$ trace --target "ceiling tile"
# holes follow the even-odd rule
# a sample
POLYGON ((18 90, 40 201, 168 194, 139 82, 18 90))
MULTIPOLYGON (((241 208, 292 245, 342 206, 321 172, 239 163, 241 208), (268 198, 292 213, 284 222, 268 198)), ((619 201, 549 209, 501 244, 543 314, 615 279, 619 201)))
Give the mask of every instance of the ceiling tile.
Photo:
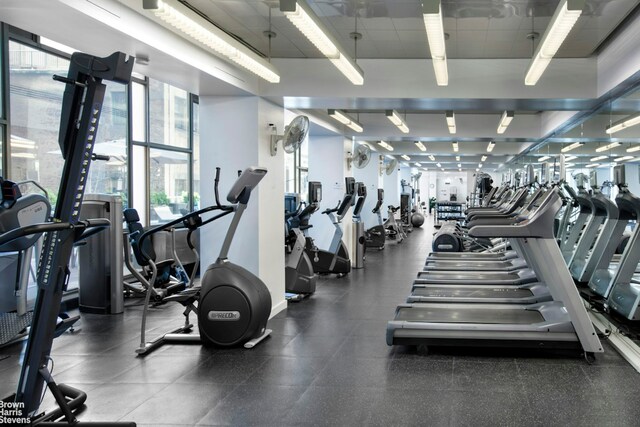
POLYGON ((389 31, 381 30, 367 30, 368 39, 374 41, 397 42, 401 41, 398 37, 398 33, 394 30, 389 31))
POLYGON ((384 17, 378 17, 374 18, 370 18, 362 19, 363 24, 364 28, 368 31, 381 30, 395 30, 392 19, 384 17))
POLYGON ((398 31, 397 33, 400 41, 405 42, 421 42, 427 45, 428 43, 426 32, 423 30, 417 30, 413 31, 398 31))
POLYGON ((479 18, 474 17, 470 18, 457 18, 457 31, 466 30, 488 30, 489 20, 488 18, 479 18))
POLYGON ((418 30, 425 31, 424 22, 423 18, 420 16, 416 17, 400 18, 391 19, 396 30, 418 30))

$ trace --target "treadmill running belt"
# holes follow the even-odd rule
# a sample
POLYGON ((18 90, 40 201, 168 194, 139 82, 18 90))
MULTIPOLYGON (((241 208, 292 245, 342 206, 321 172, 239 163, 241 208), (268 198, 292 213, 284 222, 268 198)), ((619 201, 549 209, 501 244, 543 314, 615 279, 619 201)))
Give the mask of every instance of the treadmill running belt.
POLYGON ((426 305, 420 308, 413 307, 399 309, 394 320, 401 321, 439 323, 465 323, 488 324, 532 324, 544 322, 544 318, 540 312, 536 310, 528 310, 520 308, 507 309, 466 308, 460 311, 447 307, 438 307, 437 304, 431 305, 426 305))
POLYGON ((480 281, 503 280, 512 280, 517 281, 520 277, 517 272, 494 272, 486 273, 474 271, 469 271, 457 272, 453 271, 449 272, 443 271, 430 271, 426 272, 418 272, 418 280, 425 279, 435 280, 435 279, 467 281, 472 283, 480 281))
POLYGON ((530 289, 512 288, 487 288, 459 289, 454 286, 435 287, 431 286, 427 288, 415 288, 412 294, 413 296, 436 297, 462 297, 485 298, 524 298, 532 296, 533 294, 530 289))

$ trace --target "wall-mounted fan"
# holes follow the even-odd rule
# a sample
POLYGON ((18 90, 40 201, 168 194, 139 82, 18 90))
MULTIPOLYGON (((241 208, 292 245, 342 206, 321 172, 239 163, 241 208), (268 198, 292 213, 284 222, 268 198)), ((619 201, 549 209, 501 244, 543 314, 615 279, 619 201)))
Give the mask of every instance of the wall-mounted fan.
POLYGON ((391 175, 396 168, 398 163, 397 159, 393 158, 385 165, 385 172, 387 175, 391 175))
MULTIPOLYGON (((308 134, 309 128, 309 120, 307 116, 300 115, 294 118, 286 128, 283 135, 278 135, 276 130, 271 136, 270 141, 271 156, 275 156, 277 153, 277 145, 278 141, 282 141, 284 151, 287 153, 293 153, 298 149, 308 134)), ((275 126, 272 127, 275 131, 275 126)))
POLYGON ((366 167, 370 160, 371 156, 371 148, 365 144, 361 144, 356 146, 353 154, 347 157, 347 162, 349 170, 352 165, 359 169, 366 167))

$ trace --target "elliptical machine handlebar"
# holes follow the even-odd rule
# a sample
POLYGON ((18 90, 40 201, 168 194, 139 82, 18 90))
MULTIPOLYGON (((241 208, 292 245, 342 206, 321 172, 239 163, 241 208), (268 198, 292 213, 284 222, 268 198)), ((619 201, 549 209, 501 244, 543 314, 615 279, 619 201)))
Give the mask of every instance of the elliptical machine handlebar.
POLYGON ((94 219, 82 220, 75 224, 67 222, 57 222, 33 224, 11 230, 0 235, 0 246, 23 237, 31 236, 31 235, 71 229, 75 229, 80 233, 74 240, 77 242, 96 234, 106 228, 110 227, 111 223, 108 219, 98 218, 100 219, 94 219))
POLYGON ((323 214, 327 214, 331 213, 336 212, 338 211, 342 203, 343 202, 339 201, 336 207, 331 209, 327 209, 321 212, 323 214))

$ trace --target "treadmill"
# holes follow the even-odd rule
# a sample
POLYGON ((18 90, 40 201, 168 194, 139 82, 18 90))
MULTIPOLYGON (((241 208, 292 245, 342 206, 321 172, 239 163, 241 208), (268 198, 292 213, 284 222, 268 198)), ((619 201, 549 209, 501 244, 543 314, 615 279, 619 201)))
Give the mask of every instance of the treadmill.
POLYGON ((504 304, 422 303, 404 304, 397 307, 395 318, 387 324, 387 345, 455 345, 512 346, 538 348, 581 349, 590 359, 594 353, 604 352, 601 344, 567 268, 563 261, 553 233, 554 218, 562 204, 557 189, 553 189, 529 219, 517 225, 495 226, 476 226, 470 231, 477 237, 497 236, 515 239, 522 241, 521 248, 525 253, 535 271, 548 286, 554 301, 531 304, 504 304))
MULTIPOLYGON (((414 283, 412 292, 407 299, 408 303, 422 302, 491 303, 528 304, 553 300, 551 294, 544 283, 534 281, 526 284, 479 284, 473 281, 456 283, 449 282, 436 284, 414 283)), ((479 270, 482 264, 495 266, 500 261, 467 261, 469 262, 450 263, 458 268, 462 265, 467 265, 467 270, 479 270)), ((544 197, 532 206, 531 215, 541 208, 547 198, 552 197, 552 192, 547 192, 544 197)), ((523 256, 513 260, 512 263, 526 266, 529 261, 525 258, 529 255, 524 251, 523 256)), ((514 247, 521 248, 519 240, 513 238, 514 247)))
POLYGON ((600 260, 606 253, 610 260, 624 231, 628 221, 619 221, 619 210, 615 203, 599 191, 592 180, 593 194, 591 198, 594 208, 593 221, 591 221, 591 228, 586 230, 583 235, 569 264, 569 269, 573 278, 579 282, 587 282, 592 276, 600 260), (607 252, 607 246, 611 247, 607 252))
POLYGON ((571 194, 571 196, 580 207, 580 211, 576 220, 571 226, 568 232, 566 239, 563 238, 560 243, 560 248, 565 262, 569 262, 570 258, 574 251, 585 226, 591 218, 593 211, 593 207, 589 199, 589 195, 584 189, 584 182, 586 178, 584 174, 578 174, 576 178, 579 190, 577 195, 569 185, 565 185, 565 189, 571 194))
MULTIPOLYGON (((516 256, 512 256, 507 259, 496 259, 490 258, 480 259, 476 258, 454 259, 441 259, 428 257, 422 270, 428 272, 433 271, 445 273, 468 271, 497 272, 514 272, 527 268, 527 264, 525 259, 517 256, 517 251, 516 256)), ((528 202, 517 215, 515 213, 507 215, 477 215, 474 220, 469 223, 470 227, 477 225, 499 225, 514 224, 527 218, 527 215, 533 210, 539 208, 544 191, 540 189, 533 194, 528 202)))

